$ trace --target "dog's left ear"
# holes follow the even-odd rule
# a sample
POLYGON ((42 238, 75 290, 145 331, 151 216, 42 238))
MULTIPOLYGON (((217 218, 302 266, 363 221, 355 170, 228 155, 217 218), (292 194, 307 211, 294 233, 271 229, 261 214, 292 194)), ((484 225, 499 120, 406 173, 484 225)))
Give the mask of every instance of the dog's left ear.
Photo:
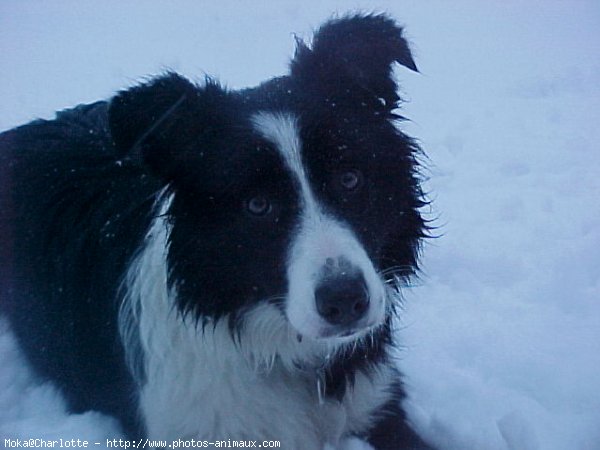
POLYGON ((333 20, 322 26, 314 36, 312 49, 299 42, 291 68, 291 76, 300 81, 305 88, 317 90, 328 95, 332 93, 338 99, 351 97, 364 99, 365 96, 371 96, 384 101, 387 108, 391 110, 395 107, 399 98, 396 92, 397 86, 391 75, 392 63, 396 62, 414 71, 418 71, 407 42, 403 35, 403 29, 385 15, 357 15, 333 20))

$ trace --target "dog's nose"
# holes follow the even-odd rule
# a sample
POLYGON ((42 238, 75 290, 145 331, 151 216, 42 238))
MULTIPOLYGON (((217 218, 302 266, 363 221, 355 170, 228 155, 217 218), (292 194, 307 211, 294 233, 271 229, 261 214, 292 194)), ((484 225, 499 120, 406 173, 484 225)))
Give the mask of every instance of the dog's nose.
POLYGON ((322 282, 318 284, 315 290, 315 298, 318 313, 329 323, 333 325, 346 326, 358 321, 365 315, 369 307, 369 296, 366 282, 361 272, 350 274, 343 272, 332 277, 325 278, 322 282))

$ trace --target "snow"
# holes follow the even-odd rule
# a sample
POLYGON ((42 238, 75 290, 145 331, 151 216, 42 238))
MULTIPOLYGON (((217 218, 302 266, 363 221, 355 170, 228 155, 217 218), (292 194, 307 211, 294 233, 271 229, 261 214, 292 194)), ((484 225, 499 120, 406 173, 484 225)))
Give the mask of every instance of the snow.
MULTIPOLYGON (((0 2, 0 52, 3 62, 0 77, 0 130, 6 129, 37 117, 51 117, 55 110, 105 97, 143 77, 169 67, 197 80, 211 73, 233 88, 253 85, 269 77, 284 73, 294 45, 293 33, 305 38, 333 12, 352 9, 385 10, 406 25, 421 75, 398 68, 396 73, 407 101, 403 113, 412 120, 402 126, 420 139, 429 156, 426 187, 433 201, 428 216, 434 220, 439 238, 428 241, 423 250, 423 275, 406 293, 406 307, 397 328, 404 347, 397 353, 410 396, 407 406, 412 422, 429 441, 443 449, 537 450, 600 449, 600 156, 598 152, 600 105, 600 5, 596 1, 510 0, 504 2, 458 1, 346 1, 198 2, 177 0, 166 4, 109 0, 102 2, 66 0, 59 2, 0 2)), ((59 394, 50 385, 37 383, 29 373, 4 322, 0 324, 0 438, 83 438, 100 441, 121 436, 113 420, 96 413, 68 415, 59 394)), ((361 448, 355 440, 346 444, 348 449, 361 448)))

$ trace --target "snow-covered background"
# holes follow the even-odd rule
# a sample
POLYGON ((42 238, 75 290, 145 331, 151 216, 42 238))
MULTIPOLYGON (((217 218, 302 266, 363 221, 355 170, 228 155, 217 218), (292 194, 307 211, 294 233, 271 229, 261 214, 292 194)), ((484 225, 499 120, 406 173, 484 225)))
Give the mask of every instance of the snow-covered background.
MULTIPOLYGON (((411 120, 403 129, 419 137, 430 158, 426 188, 434 201, 430 212, 442 236, 425 244, 422 279, 406 293, 407 305, 399 332, 405 346, 398 355, 411 397, 408 407, 412 421, 427 439, 443 449, 478 450, 600 450, 600 2, 593 0, 422 1, 242 0, 148 2, 129 0, 86 1, 0 0, 0 131, 38 117, 49 117, 58 109, 103 98, 143 77, 169 67, 199 81, 205 73, 214 75, 231 88, 250 86, 285 71, 294 47, 294 33, 309 40, 313 30, 333 13, 359 9, 389 12, 407 27, 421 75, 400 69, 396 72, 407 101, 403 111, 411 120)), ((120 436, 114 421, 96 413, 67 416, 61 398, 50 386, 37 384, 28 373, 5 323, 0 324, 0 446, 6 437, 81 438, 96 440, 120 436)))

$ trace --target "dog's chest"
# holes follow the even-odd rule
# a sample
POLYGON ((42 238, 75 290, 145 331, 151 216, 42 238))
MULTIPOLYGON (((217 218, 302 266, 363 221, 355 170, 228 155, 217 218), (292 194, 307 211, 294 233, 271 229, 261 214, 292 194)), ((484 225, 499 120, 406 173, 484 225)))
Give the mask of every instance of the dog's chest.
POLYGON ((213 441, 230 439, 255 441, 278 440, 285 449, 321 449, 325 443, 335 444, 345 435, 363 431, 368 428, 374 410, 387 401, 386 384, 384 379, 374 381, 362 375, 357 376, 356 384, 341 402, 319 397, 316 376, 302 373, 291 373, 282 368, 274 367, 267 373, 255 370, 244 361, 234 357, 234 353, 211 352, 206 349, 179 346, 176 352, 166 355, 147 365, 150 371, 141 395, 141 408, 149 436, 156 439, 192 439, 213 441))
POLYGON ((165 378, 148 383, 142 393, 142 405, 150 436, 167 439, 199 439, 212 441, 229 439, 242 440, 278 440, 285 444, 284 448, 320 448, 321 443, 341 435, 347 421, 346 412, 341 405, 328 402, 319 405, 315 394, 309 392, 310 386, 303 380, 295 380, 278 374, 265 377, 247 370, 243 367, 224 367, 220 370, 197 366, 194 372, 164 374, 165 378))

